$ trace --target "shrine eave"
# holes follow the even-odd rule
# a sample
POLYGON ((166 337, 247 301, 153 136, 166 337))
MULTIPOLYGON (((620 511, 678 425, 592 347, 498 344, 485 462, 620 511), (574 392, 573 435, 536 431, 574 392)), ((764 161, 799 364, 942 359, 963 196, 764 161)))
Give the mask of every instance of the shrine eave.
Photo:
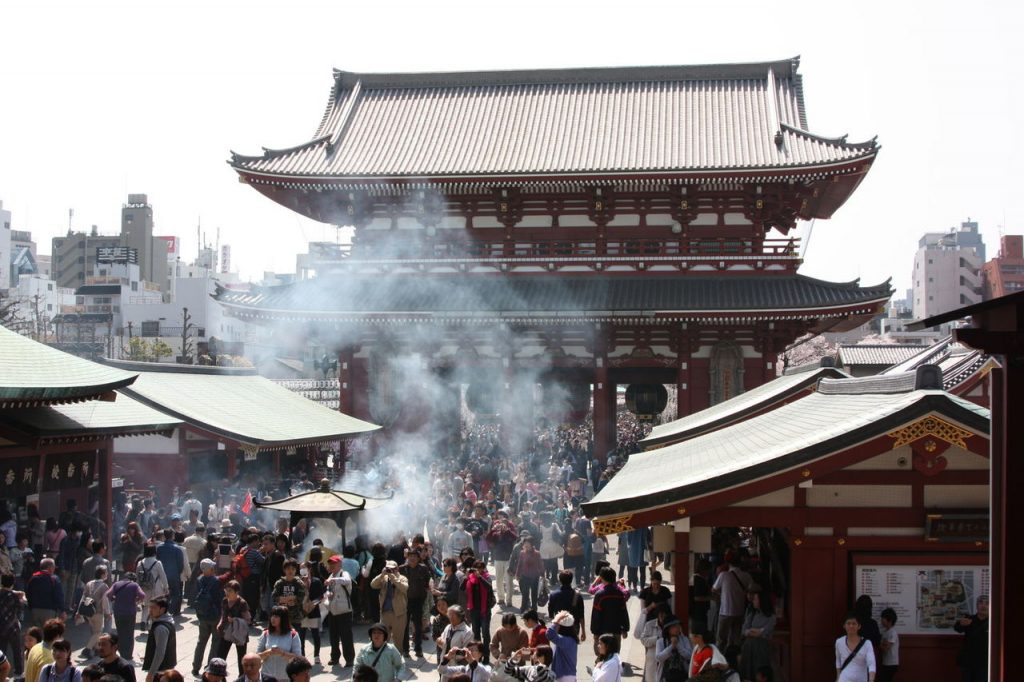
POLYGON ((115 389, 130 385, 137 378, 134 374, 105 366, 71 355, 4 328, 0 328, 0 409, 23 408, 67 404, 91 400, 113 400, 115 389))
POLYGON ((496 321, 526 324, 568 324, 584 322, 603 322, 613 324, 665 324, 677 322, 740 324, 763 321, 816 320, 823 330, 845 327, 851 318, 875 315, 893 293, 888 282, 867 288, 854 283, 833 283, 797 275, 721 278, 692 276, 619 278, 518 276, 418 277, 412 287, 409 278, 398 275, 370 277, 333 275, 282 286, 242 291, 219 288, 214 296, 235 317, 257 321, 289 320, 315 322, 348 322, 364 324, 422 323, 445 324, 486 324, 496 321))
POLYGON ((705 409, 673 421, 654 427, 649 435, 640 441, 640 445, 646 449, 681 442, 739 421, 792 400, 801 394, 813 391, 819 380, 825 377, 849 377, 845 372, 830 366, 819 366, 813 370, 779 376, 773 380, 705 409))
POLYGON ((519 172, 515 171, 467 173, 435 173, 342 175, 312 174, 257 170, 238 156, 228 163, 239 173, 241 181, 250 184, 269 184, 288 189, 320 191, 327 190, 338 191, 399 189, 403 191, 421 189, 453 189, 460 192, 489 192, 497 186, 517 187, 528 186, 542 190, 547 187, 558 189, 602 185, 612 182, 658 185, 702 184, 748 182, 770 182, 774 180, 813 181, 840 175, 867 172, 881 147, 872 145, 861 153, 839 160, 816 163, 769 166, 739 166, 731 167, 570 169, 547 172, 539 171, 519 172))
MULTIPOLYGON (((683 442, 633 455, 623 470, 582 509, 592 518, 632 514, 670 505, 681 505, 679 516, 685 516, 698 499, 751 485, 758 481, 787 472, 805 471, 813 478, 830 472, 829 458, 872 439, 883 437, 904 425, 931 414, 938 416, 962 430, 967 438, 975 434, 987 440, 989 431, 989 411, 970 402, 939 390, 912 390, 901 393, 814 393, 802 399, 683 442)), ((845 380, 831 380, 835 384, 845 380)))

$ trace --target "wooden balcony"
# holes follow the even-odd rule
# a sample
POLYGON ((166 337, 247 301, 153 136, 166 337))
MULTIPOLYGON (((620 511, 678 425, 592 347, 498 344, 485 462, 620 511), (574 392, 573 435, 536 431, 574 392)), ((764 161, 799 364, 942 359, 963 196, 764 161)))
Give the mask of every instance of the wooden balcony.
POLYGON ((594 271, 637 270, 770 270, 795 271, 800 262, 799 239, 704 238, 700 239, 613 239, 585 241, 520 239, 460 242, 439 240, 374 240, 340 246, 337 259, 321 260, 311 265, 318 271, 340 270, 347 271, 397 270, 434 271, 536 271, 539 267, 548 270, 594 271))

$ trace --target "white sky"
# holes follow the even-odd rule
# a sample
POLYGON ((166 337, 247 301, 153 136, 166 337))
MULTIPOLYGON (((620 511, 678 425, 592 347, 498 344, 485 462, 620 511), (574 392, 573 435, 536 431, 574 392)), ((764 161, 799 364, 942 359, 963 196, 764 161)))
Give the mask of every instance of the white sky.
POLYGON ((866 181, 832 220, 817 222, 802 273, 837 281, 859 278, 869 285, 893 276, 898 298, 909 285, 913 254, 919 234, 952 226, 969 217, 980 221, 991 257, 996 254, 1001 225, 1008 234, 1024 232, 1022 104, 1024 70, 1024 5, 1011 2, 692 2, 534 2, 317 2, 312 0, 131 2, 6 0, 0 1, 0 199, 13 214, 13 228, 31 230, 45 254, 51 237, 65 233, 71 206, 75 228, 117 233, 121 205, 130 193, 148 193, 160 233, 181 236, 185 258, 194 258, 198 217, 211 243, 219 226, 221 243, 232 245, 234 266, 246 277, 259 278, 264 270, 291 272, 307 240, 334 239, 334 229, 299 217, 241 184, 225 162, 231 149, 245 153, 306 142, 319 122, 336 67, 354 71, 460 70, 763 61, 800 55, 810 131, 859 141, 877 135, 883 148, 866 181))

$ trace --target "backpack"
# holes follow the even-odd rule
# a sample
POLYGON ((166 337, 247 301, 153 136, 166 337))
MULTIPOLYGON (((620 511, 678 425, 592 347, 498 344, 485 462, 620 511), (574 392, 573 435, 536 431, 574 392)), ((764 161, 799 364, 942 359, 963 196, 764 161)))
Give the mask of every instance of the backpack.
POLYGON ((686 660, 681 655, 678 651, 674 649, 668 659, 663 664, 661 682, 684 682, 690 677, 686 660))
POLYGON ((137 581, 140 587, 144 589, 149 589, 153 587, 154 583, 153 573, 152 569, 154 568, 156 563, 155 560, 148 569, 145 566, 144 560, 139 562, 138 567, 137 581))
POLYGON ((236 578, 243 580, 250 577, 252 573, 250 564, 245 557, 249 550, 249 548, 245 548, 232 559, 231 569, 236 578))

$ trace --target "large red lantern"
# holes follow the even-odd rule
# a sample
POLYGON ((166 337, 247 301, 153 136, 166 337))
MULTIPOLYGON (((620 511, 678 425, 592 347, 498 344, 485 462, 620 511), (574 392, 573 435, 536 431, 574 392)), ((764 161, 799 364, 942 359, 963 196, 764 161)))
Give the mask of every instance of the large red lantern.
POLYGON ((626 408, 636 416, 640 422, 653 422, 666 408, 668 400, 668 392, 664 385, 658 384, 632 384, 627 387, 625 397, 626 408))

